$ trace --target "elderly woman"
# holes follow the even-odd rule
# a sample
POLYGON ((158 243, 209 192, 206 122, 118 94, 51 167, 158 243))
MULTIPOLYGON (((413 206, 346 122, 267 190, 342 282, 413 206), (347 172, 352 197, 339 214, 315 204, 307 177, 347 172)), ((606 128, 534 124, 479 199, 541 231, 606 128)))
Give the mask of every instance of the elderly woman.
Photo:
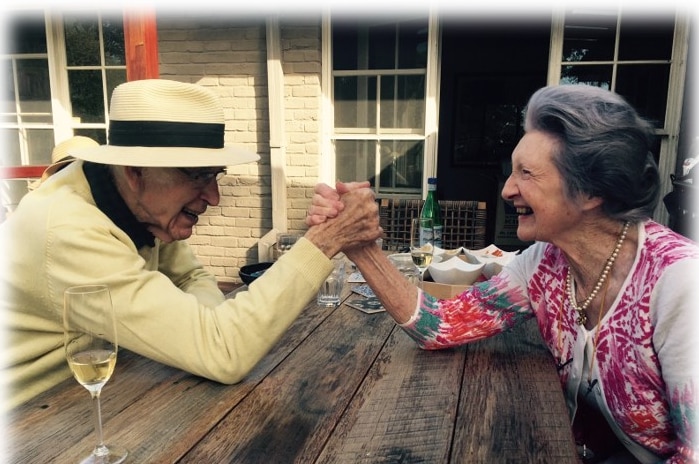
MULTIPOLYGON (((650 150, 653 130, 620 96, 599 88, 579 85, 545 87, 534 93, 527 106, 524 135, 512 154, 513 170, 503 188, 502 197, 517 209, 519 239, 535 242, 488 282, 478 283, 453 299, 439 300, 403 280, 375 244, 345 249, 396 322, 425 350, 457 346, 501 333, 535 316, 545 342, 556 362, 580 454, 585 462, 694 462, 698 457, 695 440, 696 366, 696 277, 699 266, 699 246, 649 218, 658 202, 659 174, 650 150)), ((351 188, 339 182, 336 191, 323 184, 318 185, 306 223, 318 223, 342 210, 340 196, 351 188)))

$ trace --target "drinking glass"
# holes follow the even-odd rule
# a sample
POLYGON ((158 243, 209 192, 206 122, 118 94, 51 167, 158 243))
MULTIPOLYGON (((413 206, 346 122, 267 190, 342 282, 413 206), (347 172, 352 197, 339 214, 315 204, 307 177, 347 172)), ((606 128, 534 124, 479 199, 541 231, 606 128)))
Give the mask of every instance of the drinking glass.
POLYGON ((284 254, 290 250, 300 237, 299 235, 290 233, 277 233, 277 239, 273 251, 273 260, 275 261, 284 254))
POLYGON ((420 282, 424 281, 424 273, 432 261, 433 252, 432 219, 416 218, 411 219, 410 242, 410 251, 413 262, 419 270, 420 282))
POLYGON ((333 258, 333 269, 321 286, 317 295, 317 303, 319 306, 330 307, 334 307, 339 305, 341 301, 341 296, 345 278, 345 264, 344 255, 333 258))
POLYGON ((63 326, 64 330, 64 345, 67 362, 75 379, 89 391, 92 398, 94 413, 94 419, 97 436, 97 443, 91 454, 81 461, 82 464, 114 464, 123 462, 127 458, 128 451, 118 446, 105 445, 103 439, 100 398, 102 388, 111 376, 116 364, 118 346, 117 341, 115 316, 108 287, 104 285, 88 285, 68 288, 64 294, 63 326))
POLYGON ((389 261, 397 268, 403 277, 407 279, 412 284, 419 285, 419 272, 410 255, 406 253, 400 253, 394 254, 388 256, 389 261))

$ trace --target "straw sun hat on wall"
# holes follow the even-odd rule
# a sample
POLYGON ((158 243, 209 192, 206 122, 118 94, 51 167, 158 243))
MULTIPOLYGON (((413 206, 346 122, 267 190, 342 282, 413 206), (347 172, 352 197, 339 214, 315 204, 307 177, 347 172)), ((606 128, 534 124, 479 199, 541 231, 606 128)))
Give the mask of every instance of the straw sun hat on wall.
POLYGON ((130 166, 173 167, 199 167, 228 166, 247 163, 259 160, 259 156, 242 148, 224 145, 224 133, 225 125, 222 105, 217 97, 207 89, 199 85, 161 79, 129 81, 114 88, 111 101, 108 144, 89 148, 67 150, 69 154, 77 158, 97 163, 130 166))
POLYGON ((90 138, 82 136, 74 136, 60 143, 53 148, 51 156, 51 164, 43 171, 41 178, 32 182, 28 185, 29 190, 34 190, 52 175, 73 161, 73 157, 69 155, 69 150, 99 147, 97 142, 90 138))

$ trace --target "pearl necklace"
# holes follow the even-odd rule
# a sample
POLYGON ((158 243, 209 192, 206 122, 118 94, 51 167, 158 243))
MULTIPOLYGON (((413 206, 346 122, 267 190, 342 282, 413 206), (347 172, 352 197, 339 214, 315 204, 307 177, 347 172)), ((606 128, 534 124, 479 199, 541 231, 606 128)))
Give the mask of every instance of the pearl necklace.
POLYGON ((569 265, 566 280, 566 289, 571 304, 573 308, 578 314, 576 321, 579 325, 584 325, 587 321, 586 310, 597 295, 608 277, 615 261, 626 238, 630 223, 629 221, 626 221, 620 235, 612 252, 608 258, 592 291, 588 297, 579 306, 577 303, 575 293, 573 289, 573 281, 571 269, 569 265))

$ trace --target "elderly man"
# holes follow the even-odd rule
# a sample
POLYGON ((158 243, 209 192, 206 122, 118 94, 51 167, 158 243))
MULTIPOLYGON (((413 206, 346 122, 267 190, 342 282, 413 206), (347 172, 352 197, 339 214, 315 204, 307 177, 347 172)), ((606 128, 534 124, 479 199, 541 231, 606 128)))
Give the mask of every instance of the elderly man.
POLYGON ((381 235, 373 193, 366 188, 344 197, 346 207, 336 220, 310 227, 303 238, 245 291, 226 301, 212 274, 202 267, 185 241, 208 206, 219 204, 218 178, 228 166, 256 161, 259 156, 224 144, 223 110, 216 97, 198 85, 157 79, 129 82, 114 89, 110 110, 109 144, 69 152, 76 160, 25 196, 13 215, 0 227, 6 265, 5 290, 2 295, 2 318, 6 324, 2 380, 7 383, 8 408, 21 403, 71 376, 63 351, 61 317, 64 290, 72 285, 108 284, 117 314, 120 346, 155 360, 228 385, 240 381, 281 336, 317 291, 332 268, 331 256, 358 243, 376 239, 381 235))

